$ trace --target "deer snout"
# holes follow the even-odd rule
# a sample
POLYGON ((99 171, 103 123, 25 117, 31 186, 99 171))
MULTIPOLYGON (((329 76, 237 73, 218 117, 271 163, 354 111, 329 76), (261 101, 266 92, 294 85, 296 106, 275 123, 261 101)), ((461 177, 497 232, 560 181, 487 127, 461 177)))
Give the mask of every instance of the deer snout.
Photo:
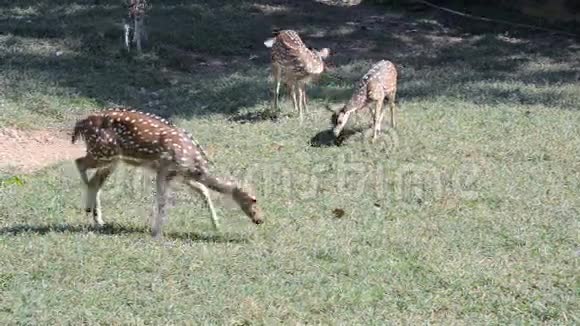
POLYGON ((251 213, 253 214, 249 214, 249 216, 251 220, 254 224, 259 225, 263 223, 264 222, 262 214, 259 212, 255 211, 251 213))

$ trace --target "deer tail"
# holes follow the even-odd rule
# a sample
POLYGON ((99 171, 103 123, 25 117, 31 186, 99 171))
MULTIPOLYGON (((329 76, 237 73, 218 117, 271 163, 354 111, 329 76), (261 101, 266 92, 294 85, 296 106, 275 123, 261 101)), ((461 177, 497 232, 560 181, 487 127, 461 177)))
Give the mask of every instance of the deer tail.
POLYGON ((274 44, 276 40, 276 38, 274 37, 272 38, 270 38, 264 41, 264 45, 268 48, 272 48, 272 47, 274 44))
POLYGON ((272 30, 272 36, 274 37, 268 38, 268 39, 264 41, 264 45, 268 48, 272 48, 272 47, 276 41, 277 36, 280 34, 280 29, 277 28, 272 30))

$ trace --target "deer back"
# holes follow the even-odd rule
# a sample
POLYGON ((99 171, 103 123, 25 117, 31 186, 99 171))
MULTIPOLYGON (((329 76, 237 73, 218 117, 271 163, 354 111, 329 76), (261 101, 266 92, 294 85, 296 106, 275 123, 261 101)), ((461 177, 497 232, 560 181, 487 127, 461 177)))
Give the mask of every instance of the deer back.
POLYGON ((197 144, 187 132, 154 115, 133 110, 119 109, 112 109, 93 114, 78 122, 73 133, 73 143, 80 135, 84 138, 88 152, 98 159, 110 159, 114 157, 119 157, 135 160, 150 161, 163 160, 172 161, 184 165, 207 165, 203 152, 197 144))

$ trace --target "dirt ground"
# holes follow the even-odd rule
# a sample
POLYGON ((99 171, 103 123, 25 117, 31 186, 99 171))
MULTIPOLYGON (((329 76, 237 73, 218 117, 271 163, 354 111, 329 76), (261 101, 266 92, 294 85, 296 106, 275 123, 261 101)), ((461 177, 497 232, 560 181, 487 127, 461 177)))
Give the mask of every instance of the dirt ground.
POLYGON ((54 129, 34 130, 4 129, 0 129, 0 170, 8 170, 12 173, 32 173, 38 170, 65 160, 72 160, 84 155, 85 150, 82 142, 72 145, 70 131, 54 129))

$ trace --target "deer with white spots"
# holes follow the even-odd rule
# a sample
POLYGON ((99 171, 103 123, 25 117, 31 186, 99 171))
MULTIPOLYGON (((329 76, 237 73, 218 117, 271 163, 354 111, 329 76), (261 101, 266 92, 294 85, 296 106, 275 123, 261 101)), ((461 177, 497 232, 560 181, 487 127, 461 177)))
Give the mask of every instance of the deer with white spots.
POLYGON ((370 68, 368 72, 364 75, 358 83, 350 99, 338 112, 334 112, 331 119, 333 127, 333 134, 338 139, 349 118, 352 113, 368 107, 373 117, 373 126, 374 128, 372 141, 375 141, 381 129, 381 125, 384 113, 383 108, 383 102, 386 98, 390 109, 391 127, 395 129, 395 117, 396 113, 395 100, 397 88, 397 70, 393 63, 387 60, 381 60, 370 68))
POLYGON ((278 113, 279 107, 279 94, 282 81, 290 87, 294 108, 299 111, 300 123, 303 119, 303 111, 307 111, 306 102, 306 95, 305 88, 307 84, 321 75, 325 68, 325 64, 324 60, 330 55, 330 49, 326 48, 319 50, 312 50, 306 47, 296 31, 290 30, 283 30, 275 33, 275 37, 269 39, 264 42, 265 46, 272 49, 271 55, 273 75, 275 80, 274 97, 274 108, 278 113))
POLYGON ((120 162, 149 169, 156 173, 156 209, 152 225, 152 237, 161 238, 161 229, 166 217, 167 187, 172 180, 178 179, 203 196, 209 208, 214 229, 219 230, 219 222, 209 194, 211 190, 231 196, 249 218, 256 224, 261 224, 263 220, 255 196, 242 188, 234 182, 224 181, 212 175, 208 169, 208 160, 203 150, 185 130, 179 128, 163 119, 151 114, 122 108, 113 108, 92 114, 75 124, 72 139, 72 143, 83 137, 88 153, 75 161, 82 180, 88 189, 85 208, 87 213, 92 213, 94 221, 98 226, 103 225, 99 196, 102 186, 120 162), (87 174, 87 169, 97 169, 90 181, 87 174))

